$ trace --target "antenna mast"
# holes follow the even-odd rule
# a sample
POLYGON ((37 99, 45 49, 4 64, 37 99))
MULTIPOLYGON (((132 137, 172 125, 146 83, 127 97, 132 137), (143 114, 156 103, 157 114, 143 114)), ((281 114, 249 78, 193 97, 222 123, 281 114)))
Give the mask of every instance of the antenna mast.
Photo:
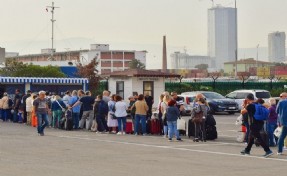
POLYGON ((51 38, 52 42, 52 46, 51 50, 52 50, 51 54, 51 58, 49 59, 54 60, 53 56, 54 52, 54 23, 56 20, 54 18, 54 12, 55 8, 59 8, 60 7, 55 7, 54 4, 54 2, 52 2, 52 6, 47 6, 47 10, 49 7, 51 9, 52 19, 51 18, 52 26, 52 37, 51 38))

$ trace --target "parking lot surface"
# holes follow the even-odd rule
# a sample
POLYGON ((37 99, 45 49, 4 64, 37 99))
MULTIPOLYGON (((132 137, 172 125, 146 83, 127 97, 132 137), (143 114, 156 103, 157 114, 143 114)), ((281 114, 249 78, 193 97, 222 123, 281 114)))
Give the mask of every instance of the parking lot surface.
POLYGON ((83 131, 66 131, 46 128, 45 136, 38 136, 35 128, 20 124, 6 123, 0 122, 0 176, 50 176, 54 175, 61 176, 93 176, 97 175, 106 176, 121 176, 134 175, 139 176, 178 175, 182 176, 199 175, 229 176, 242 175, 283 175, 287 164, 287 155, 276 156, 276 148, 271 148, 275 154, 269 158, 262 158, 264 152, 262 148, 253 146, 250 156, 246 156, 240 155, 240 151, 244 149, 245 144, 236 142, 236 137, 240 128, 234 124, 238 114, 232 115, 220 114, 215 116, 219 135, 218 140, 196 143, 187 137, 183 137, 183 142, 169 142, 164 138, 160 136, 141 136, 127 135, 119 136, 112 134, 97 134, 93 132, 83 131))

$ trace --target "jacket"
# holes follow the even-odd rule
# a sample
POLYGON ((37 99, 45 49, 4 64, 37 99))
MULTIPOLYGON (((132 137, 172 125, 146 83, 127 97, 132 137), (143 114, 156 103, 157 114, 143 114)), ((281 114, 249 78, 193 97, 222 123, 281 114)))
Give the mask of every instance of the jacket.
POLYGON ((273 105, 269 108, 270 114, 268 118, 268 123, 276 124, 277 123, 278 115, 276 112, 276 105, 273 105))
POLYGON ((166 110, 166 115, 167 121, 176 121, 180 115, 180 113, 179 109, 175 106, 168 106, 166 110))
POLYGON ((285 99, 286 100, 279 101, 278 106, 277 104, 276 112, 278 115, 278 120, 281 125, 286 126, 287 126, 287 100, 285 99))

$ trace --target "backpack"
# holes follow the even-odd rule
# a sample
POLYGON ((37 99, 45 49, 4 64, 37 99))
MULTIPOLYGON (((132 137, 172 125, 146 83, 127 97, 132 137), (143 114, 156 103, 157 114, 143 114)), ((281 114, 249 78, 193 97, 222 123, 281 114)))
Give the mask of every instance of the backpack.
POLYGON ((261 120, 259 121, 267 120, 267 119, 269 116, 270 111, 265 107, 262 105, 258 103, 253 105, 255 106, 255 111, 254 118, 257 120, 261 120))
POLYGON ((98 105, 97 111, 98 109, 98 114, 103 115, 107 115, 109 111, 109 108, 107 103, 103 101, 100 101, 98 105))

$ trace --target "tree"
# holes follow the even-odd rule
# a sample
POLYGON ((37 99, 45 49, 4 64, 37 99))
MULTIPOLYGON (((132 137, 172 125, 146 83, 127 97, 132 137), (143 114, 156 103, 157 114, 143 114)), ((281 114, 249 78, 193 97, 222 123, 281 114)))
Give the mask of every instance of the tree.
POLYGON ((66 77, 64 73, 62 72, 61 71, 59 67, 48 65, 50 66, 41 66, 30 64, 24 64, 23 62, 19 62, 14 59, 10 59, 12 60, 7 60, 5 64, 5 68, 2 69, 0 73, 1 75, 15 77, 66 77))
POLYGON ((245 82, 249 79, 250 75, 250 72, 238 72, 237 74, 240 80, 242 80, 242 88, 245 88, 245 82))
POLYGON ((209 73, 209 75, 213 80, 213 90, 215 90, 215 84, 216 80, 220 77, 220 73, 218 72, 211 72, 213 73, 209 73))
POLYGON ((78 63, 77 66, 78 71, 77 73, 80 77, 87 78, 89 81, 89 88, 94 96, 97 92, 98 86, 99 86, 100 76, 98 74, 98 69, 97 71, 96 66, 98 65, 98 61, 97 63, 96 58, 93 58, 90 63, 86 65, 83 66, 81 63, 78 63))
POLYGON ((143 63, 136 59, 134 59, 129 63, 129 67, 132 69, 145 69, 145 65, 143 63))
POLYGON ((194 67, 200 70, 207 70, 208 66, 208 64, 200 64, 198 65, 197 65, 194 67))

